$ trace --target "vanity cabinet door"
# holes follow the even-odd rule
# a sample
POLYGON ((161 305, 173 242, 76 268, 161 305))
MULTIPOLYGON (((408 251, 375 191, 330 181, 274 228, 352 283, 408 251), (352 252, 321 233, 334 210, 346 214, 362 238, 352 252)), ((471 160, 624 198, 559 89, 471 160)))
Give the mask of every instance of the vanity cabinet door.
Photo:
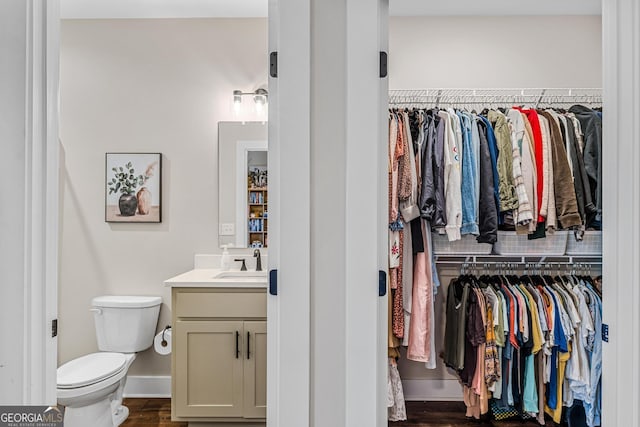
POLYGON ((234 321, 201 320, 195 321, 177 320, 174 327, 175 351, 175 401, 176 417, 243 417, 243 367, 245 362, 243 350, 243 324, 242 320, 234 321))
POLYGON ((267 326, 266 321, 245 321, 244 324, 246 348, 244 362, 244 409, 243 416, 246 418, 266 418, 267 376, 267 326))

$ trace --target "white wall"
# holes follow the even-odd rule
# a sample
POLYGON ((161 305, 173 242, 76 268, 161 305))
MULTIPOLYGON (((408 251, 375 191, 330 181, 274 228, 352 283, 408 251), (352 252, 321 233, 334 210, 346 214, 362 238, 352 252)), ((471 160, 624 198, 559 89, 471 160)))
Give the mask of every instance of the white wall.
POLYGON ((535 88, 602 87, 602 33, 600 16, 532 16, 472 17, 392 17, 390 21, 389 38, 389 89, 454 88, 510 88, 531 87, 535 88))
MULTIPOLYGON (((194 253, 218 253, 218 223, 217 122, 237 120, 232 108, 232 90, 253 91, 267 83, 267 19, 185 19, 181 20, 64 20, 61 29, 61 141, 62 159, 59 336, 59 364, 97 349, 93 321, 88 310, 92 297, 103 294, 138 294, 159 295, 164 298, 158 329, 170 323, 170 294, 161 281, 192 268, 194 253), (106 152, 162 152, 162 224, 117 224, 104 222, 104 169, 106 152)), ((170 375, 170 359, 148 350, 139 356, 129 372, 134 375, 170 375)), ((245 111, 240 118, 246 120, 258 120, 255 114, 245 111)))
MULTIPOLYGON (((602 69, 601 16, 543 16, 527 17, 509 16, 501 17, 391 17, 389 33, 390 89, 451 88, 559 88, 602 87, 602 69)), ((423 364, 402 359, 399 365, 401 376, 405 381, 405 394, 412 399, 444 399, 461 397, 460 389, 454 376, 448 373, 439 358, 436 370, 426 370, 423 364)), ((436 353, 440 354, 443 344, 446 289, 451 278, 457 274, 454 269, 440 270, 442 286, 435 300, 436 326, 436 353)))

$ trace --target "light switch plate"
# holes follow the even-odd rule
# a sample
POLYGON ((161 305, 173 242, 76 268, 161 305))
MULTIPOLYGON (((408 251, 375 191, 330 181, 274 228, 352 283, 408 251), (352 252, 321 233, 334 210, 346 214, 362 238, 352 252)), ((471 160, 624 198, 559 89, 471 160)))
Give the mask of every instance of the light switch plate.
POLYGON ((233 223, 221 223, 219 226, 219 235, 222 236, 230 236, 235 234, 235 227, 233 223))

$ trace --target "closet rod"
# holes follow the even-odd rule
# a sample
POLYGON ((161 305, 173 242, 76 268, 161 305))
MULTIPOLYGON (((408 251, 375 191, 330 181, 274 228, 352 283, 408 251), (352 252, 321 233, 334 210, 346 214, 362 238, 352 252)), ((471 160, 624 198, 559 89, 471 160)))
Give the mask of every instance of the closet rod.
POLYGON ((553 96, 564 96, 573 97, 589 95, 602 95, 602 88, 426 88, 424 89, 393 89, 389 90, 389 95, 418 96, 450 96, 455 95, 478 96, 493 96, 497 95, 516 96, 527 96, 534 97, 542 95, 553 96))
POLYGON ((389 90, 389 105, 399 105, 422 104, 431 106, 445 104, 476 104, 483 103, 506 104, 530 104, 534 106, 581 103, 602 105, 602 89, 598 88, 500 88, 478 89, 452 89, 413 89, 389 90))
POLYGON ((578 264, 599 265, 603 264, 601 256, 591 256, 583 255, 569 256, 525 255, 521 256, 479 255, 444 255, 435 255, 435 264, 441 264, 462 265, 462 264, 493 265, 503 265, 508 264, 544 266, 546 262, 555 265, 574 265, 578 264))
MULTIPOLYGON (((542 262, 525 262, 519 261, 515 262, 511 261, 500 262, 494 261, 487 262, 475 261, 471 262, 459 261, 436 261, 436 264, 441 264, 460 265, 464 264, 471 265, 495 265, 499 266, 510 265, 515 265, 543 267, 548 264, 542 262)), ((551 267, 559 265, 567 266, 588 265, 601 265, 603 261, 586 261, 574 262, 562 261, 558 262, 554 261, 548 263, 551 267)))

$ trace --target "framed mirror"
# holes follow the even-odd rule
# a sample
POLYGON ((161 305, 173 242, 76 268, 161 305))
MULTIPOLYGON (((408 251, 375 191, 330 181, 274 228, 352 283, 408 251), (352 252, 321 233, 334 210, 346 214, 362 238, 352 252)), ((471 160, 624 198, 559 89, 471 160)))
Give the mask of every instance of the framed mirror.
POLYGON ((268 248, 268 203, 267 124, 263 122, 219 122, 218 128, 219 216, 219 246, 228 245, 239 248, 255 247, 268 248))

